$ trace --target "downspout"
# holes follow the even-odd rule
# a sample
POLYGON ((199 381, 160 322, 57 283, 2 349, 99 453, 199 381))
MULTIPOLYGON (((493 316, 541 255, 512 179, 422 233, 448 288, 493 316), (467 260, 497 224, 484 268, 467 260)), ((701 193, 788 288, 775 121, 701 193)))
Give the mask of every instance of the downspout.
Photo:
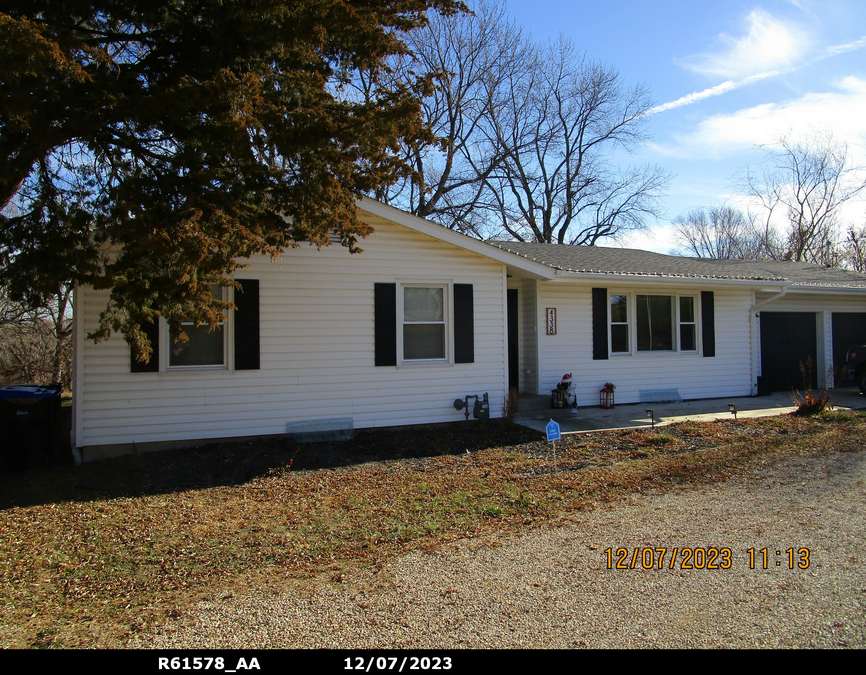
POLYGON ((759 308, 782 297, 787 293, 789 286, 785 285, 780 292, 761 302, 753 305, 750 309, 750 312, 755 312, 759 308))
POLYGON ((760 351, 760 346, 758 338, 758 315, 757 310, 766 305, 783 297, 787 293, 789 286, 784 284, 778 293, 759 303, 753 303, 749 310, 750 324, 752 340, 751 376, 751 396, 757 395, 757 377, 758 363, 760 351))

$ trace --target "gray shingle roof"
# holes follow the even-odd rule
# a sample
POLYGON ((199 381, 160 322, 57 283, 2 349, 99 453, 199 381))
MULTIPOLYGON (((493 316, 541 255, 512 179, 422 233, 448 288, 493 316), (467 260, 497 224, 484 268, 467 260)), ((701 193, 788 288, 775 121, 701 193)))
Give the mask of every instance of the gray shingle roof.
POLYGON ((866 288, 866 274, 806 263, 773 261, 727 260, 674 256, 633 249, 500 241, 487 242, 512 254, 561 270, 571 272, 659 277, 674 277, 731 280, 778 281, 800 286, 866 288))

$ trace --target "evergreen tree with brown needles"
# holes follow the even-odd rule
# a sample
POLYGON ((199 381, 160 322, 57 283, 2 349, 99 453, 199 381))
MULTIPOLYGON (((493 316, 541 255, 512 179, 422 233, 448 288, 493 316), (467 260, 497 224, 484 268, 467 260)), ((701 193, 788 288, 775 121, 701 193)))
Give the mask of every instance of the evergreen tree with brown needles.
POLYGON ((428 134, 420 120, 418 97, 430 88, 430 78, 377 90, 363 100, 353 99, 347 84, 362 73, 384 68, 389 58, 406 51, 398 36, 425 24, 430 10, 447 14, 463 8, 456 0, 227 0, 220 2, 161 0, 26 0, 0 3, 0 281, 10 296, 38 306, 62 284, 87 284, 112 291, 94 338, 102 339, 119 329, 143 359, 151 350, 139 326, 163 315, 177 333, 183 318, 214 326, 225 308, 211 293, 210 283, 228 284, 240 260, 256 253, 275 256, 302 239, 326 246, 331 230, 352 250, 371 229, 356 218, 356 197, 393 182, 407 171, 396 152, 400 142, 428 134))

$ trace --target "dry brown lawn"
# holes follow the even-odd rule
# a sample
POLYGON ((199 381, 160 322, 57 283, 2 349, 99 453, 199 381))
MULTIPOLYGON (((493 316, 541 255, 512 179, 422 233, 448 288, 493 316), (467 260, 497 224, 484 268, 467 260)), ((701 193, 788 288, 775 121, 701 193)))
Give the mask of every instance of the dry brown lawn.
POLYGON ((578 512, 638 492, 686 489, 703 483, 722 481, 790 455, 863 450, 866 413, 832 413, 813 418, 789 416, 749 420, 680 424, 657 428, 569 436, 556 444, 556 452, 533 431, 494 424, 366 433, 347 443, 298 446, 280 439, 228 444, 118 458, 79 467, 0 475, 0 647, 123 647, 131 636, 188 610, 199 599, 230 590, 236 594, 253 585, 278 589, 318 575, 338 584, 350 565, 380 565, 386 558, 417 549, 431 549, 454 539, 560 522, 578 512))

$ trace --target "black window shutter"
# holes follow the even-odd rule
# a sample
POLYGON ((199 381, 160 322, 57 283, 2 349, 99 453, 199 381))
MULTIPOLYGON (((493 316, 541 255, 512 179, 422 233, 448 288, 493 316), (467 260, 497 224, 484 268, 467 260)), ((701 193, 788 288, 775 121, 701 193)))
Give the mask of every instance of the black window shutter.
POLYGON ((715 339, 714 316, 714 293, 709 291, 702 291, 701 296, 702 324, 702 344, 704 357, 715 357, 715 339))
POLYGON ((592 324, 593 346, 593 360, 606 360, 609 358, 608 351, 608 296, 606 288, 592 288, 592 324))
POLYGON ((455 363, 474 363, 474 315, 473 284, 454 284, 454 337, 455 363))
POLYGON ((374 288, 374 306, 375 366, 397 366, 397 328, 396 305, 396 283, 375 283, 374 288))
POLYGON ((160 339, 159 320, 155 323, 148 323, 141 326, 142 330, 149 340, 152 347, 152 352, 148 362, 138 361, 131 348, 131 373, 155 372, 159 372, 160 350, 160 339))
POLYGON ((234 338, 235 370, 260 370, 260 321, 259 280, 237 280, 241 287, 235 290, 234 301, 236 308, 234 318, 234 338))

